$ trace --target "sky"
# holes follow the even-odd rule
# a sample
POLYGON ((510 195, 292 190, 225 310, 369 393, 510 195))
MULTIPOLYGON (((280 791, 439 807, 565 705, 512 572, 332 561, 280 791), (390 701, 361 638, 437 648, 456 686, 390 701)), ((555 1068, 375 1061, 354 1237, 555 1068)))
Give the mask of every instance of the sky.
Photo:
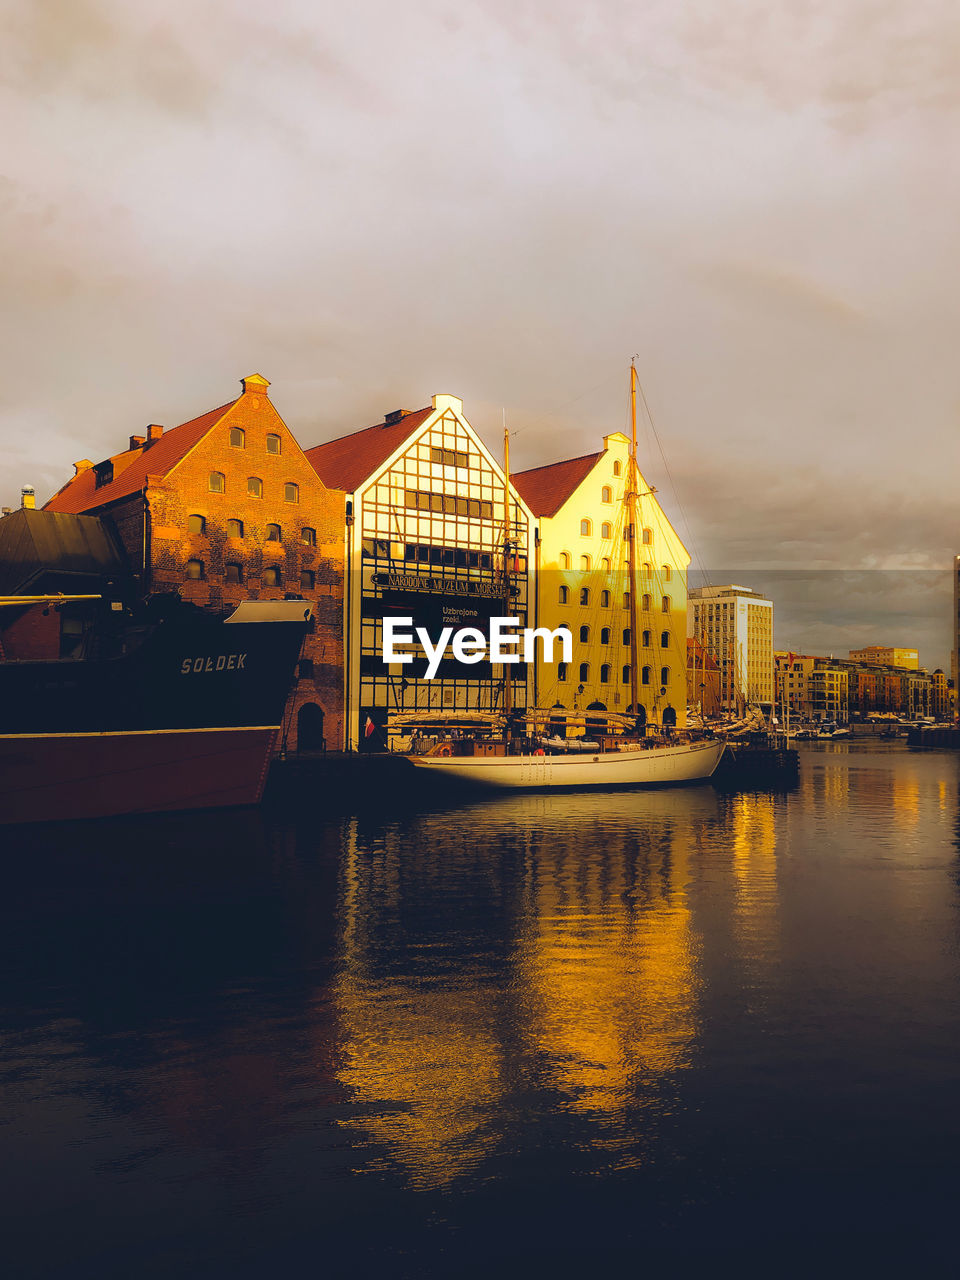
POLYGON ((641 464, 695 558, 713 580, 776 587, 778 645, 836 654, 864 643, 917 645, 926 666, 949 664, 952 556, 960 550, 955 510, 960 453, 960 297, 955 278, 960 232, 960 9, 953 0, 607 0, 486 0, 326 3, 286 0, 1 0, 3 149, 0 153, 0 502, 17 506, 21 484, 34 484, 41 503, 72 474, 74 459, 107 457, 152 421, 172 426, 232 398, 252 371, 270 378, 273 402, 305 448, 375 421, 391 408, 421 408, 436 391, 462 396, 467 419, 496 447, 506 413, 515 469, 591 451, 628 421, 628 363, 634 355, 652 418, 641 421, 641 464))

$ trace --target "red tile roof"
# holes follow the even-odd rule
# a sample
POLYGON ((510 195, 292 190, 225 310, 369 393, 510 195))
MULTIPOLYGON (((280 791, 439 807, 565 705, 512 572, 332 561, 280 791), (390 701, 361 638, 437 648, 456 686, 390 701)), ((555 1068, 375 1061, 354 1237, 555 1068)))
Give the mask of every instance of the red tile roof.
POLYGON ((510 480, 535 516, 553 517, 604 454, 598 452, 513 474, 510 480))
POLYGON ((147 475, 166 476, 186 454, 224 415, 237 401, 233 401, 167 431, 148 449, 127 450, 113 457, 115 479, 97 489, 94 468, 86 469, 75 476, 45 504, 44 510, 76 514, 97 508, 144 489, 147 475))
POLYGON ((353 492, 389 458, 393 453, 434 411, 431 406, 420 410, 409 412, 396 422, 376 424, 306 450, 306 456, 326 487, 353 492))

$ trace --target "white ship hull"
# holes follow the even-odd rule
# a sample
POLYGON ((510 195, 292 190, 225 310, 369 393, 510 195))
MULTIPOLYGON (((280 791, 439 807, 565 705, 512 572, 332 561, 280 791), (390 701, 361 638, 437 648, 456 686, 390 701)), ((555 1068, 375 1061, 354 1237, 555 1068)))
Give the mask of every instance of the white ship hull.
POLYGON ((539 789, 629 786, 650 787, 701 781, 710 778, 717 767, 725 745, 722 741, 712 739, 699 742, 580 755, 536 755, 483 757, 433 756, 409 757, 415 767, 435 775, 494 788, 509 789, 539 789))

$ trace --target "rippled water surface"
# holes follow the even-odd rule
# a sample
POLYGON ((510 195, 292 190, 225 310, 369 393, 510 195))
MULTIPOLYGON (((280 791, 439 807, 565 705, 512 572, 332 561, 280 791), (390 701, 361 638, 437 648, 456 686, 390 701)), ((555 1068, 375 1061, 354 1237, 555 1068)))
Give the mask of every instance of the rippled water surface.
POLYGON ((954 1274, 960 1123, 958 757, 845 742, 803 751, 801 787, 790 795, 719 795, 710 787, 637 794, 508 797, 426 812, 381 811, 369 797, 357 813, 329 818, 320 792, 297 815, 233 813, 39 829, 4 845, 0 1030, 0 1206, 6 1274, 22 1276, 699 1275, 718 1263, 751 1274, 954 1274))

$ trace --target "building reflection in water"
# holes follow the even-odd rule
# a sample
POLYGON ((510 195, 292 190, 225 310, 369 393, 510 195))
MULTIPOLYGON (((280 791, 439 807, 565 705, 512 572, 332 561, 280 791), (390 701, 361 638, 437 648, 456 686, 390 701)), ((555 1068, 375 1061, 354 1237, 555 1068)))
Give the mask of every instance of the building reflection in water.
POLYGON ((416 1185, 442 1185, 468 1172, 503 1142, 501 1106, 517 1075, 552 1093, 570 1114, 602 1124, 590 1141, 618 1143, 610 1125, 644 1102, 644 1092, 691 1062, 697 1035, 698 939, 687 896, 697 851, 717 823, 718 799, 711 788, 633 794, 511 797, 373 832, 368 840, 356 829, 346 851, 342 884, 343 960, 337 995, 342 1037, 340 1082, 352 1089, 369 1146, 382 1153, 373 1166, 396 1160, 416 1185))

